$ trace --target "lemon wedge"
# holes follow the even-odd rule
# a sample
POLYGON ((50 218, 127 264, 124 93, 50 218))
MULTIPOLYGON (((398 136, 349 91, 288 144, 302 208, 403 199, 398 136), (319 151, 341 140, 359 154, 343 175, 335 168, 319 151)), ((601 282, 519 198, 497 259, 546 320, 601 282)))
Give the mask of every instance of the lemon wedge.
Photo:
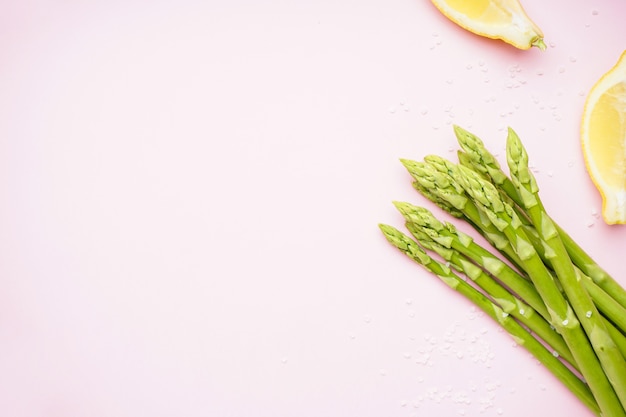
POLYGON ((584 105, 581 130, 581 140, 583 154, 588 173, 601 194, 603 201, 602 215, 607 224, 626 224, 626 52, 624 52, 615 66, 602 76, 591 89, 584 105))
POLYGON ((431 0, 434 5, 450 20, 467 30, 483 37, 502 40, 520 49, 527 50, 534 46, 542 50, 546 48, 543 38, 543 34, 539 27, 529 18, 518 0, 431 0))

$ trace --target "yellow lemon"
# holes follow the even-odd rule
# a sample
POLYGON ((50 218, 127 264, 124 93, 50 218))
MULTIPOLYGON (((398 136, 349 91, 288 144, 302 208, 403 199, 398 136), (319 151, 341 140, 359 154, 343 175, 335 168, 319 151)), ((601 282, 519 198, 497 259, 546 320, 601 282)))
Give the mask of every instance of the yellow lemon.
POLYGON ((526 50, 534 46, 544 50, 546 46, 543 40, 543 34, 539 27, 529 18, 518 0, 431 0, 434 5, 449 19, 465 29, 478 35, 494 39, 500 39, 520 49, 526 50))
POLYGON ((592 180, 602 195, 603 203, 602 215, 607 224, 626 224, 626 52, 624 52, 615 66, 602 76, 591 89, 586 99, 583 112, 581 131, 582 149, 587 169, 592 180))

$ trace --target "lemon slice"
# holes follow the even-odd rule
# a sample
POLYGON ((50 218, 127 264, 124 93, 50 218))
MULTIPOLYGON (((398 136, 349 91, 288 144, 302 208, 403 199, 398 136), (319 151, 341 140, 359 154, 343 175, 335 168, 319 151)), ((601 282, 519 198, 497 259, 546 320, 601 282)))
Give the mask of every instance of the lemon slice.
POLYGON ((449 19, 465 29, 478 35, 494 39, 500 39, 520 49, 526 50, 534 46, 542 50, 546 48, 543 38, 543 34, 539 27, 529 18, 518 0, 431 0, 434 5, 449 19))
POLYGON ((602 215, 607 224, 626 224, 626 52, 624 52, 615 66, 602 76, 591 89, 586 99, 583 112, 581 131, 582 150, 587 170, 592 180, 602 195, 603 203, 602 215))

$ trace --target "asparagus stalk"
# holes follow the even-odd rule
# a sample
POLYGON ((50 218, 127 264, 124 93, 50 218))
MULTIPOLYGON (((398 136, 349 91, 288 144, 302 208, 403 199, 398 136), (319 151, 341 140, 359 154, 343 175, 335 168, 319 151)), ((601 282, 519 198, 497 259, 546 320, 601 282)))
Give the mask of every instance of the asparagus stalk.
POLYGON ((425 158, 428 162, 417 162, 404 159, 400 160, 418 184, 440 200, 445 202, 455 210, 462 213, 476 229, 514 265, 520 270, 521 262, 508 240, 496 226, 491 223, 490 219, 481 212, 473 201, 469 199, 464 190, 449 173, 455 170, 455 165, 445 159, 432 155, 425 158))
MULTIPOLYGON (((558 224, 555 224, 561 238, 566 246, 569 255, 576 266, 588 276, 601 288, 623 307, 626 308, 626 290, 607 272, 598 265, 558 224)), ((622 329, 626 330, 623 326, 622 329)))
POLYGON ((596 306, 585 288, 578 280, 578 275, 554 224, 541 202, 537 197, 539 190, 534 176, 528 167, 528 156, 517 134, 509 127, 507 141, 507 159, 510 170, 511 179, 517 190, 524 208, 529 216, 544 243, 546 254, 550 261, 573 309, 586 332, 600 362, 617 395, 624 405, 626 403, 626 361, 610 336, 596 306))
POLYGON ((583 403, 596 415, 601 416, 601 409, 586 384, 582 381, 562 362, 547 349, 524 328, 485 296, 454 273, 446 266, 432 258, 411 239, 393 227, 386 225, 379 225, 387 240, 410 258, 424 267, 438 277, 449 286, 467 298, 493 319, 509 333, 519 345, 524 347, 531 353, 549 370, 583 403))
POLYGON ((493 184, 483 179, 479 174, 460 165, 458 179, 468 193, 497 227, 504 232, 519 256, 525 269, 545 303, 552 318, 551 323, 563 337, 573 355, 574 359, 595 397, 604 416, 626 416, 620 400, 603 369, 576 315, 570 305, 561 292, 551 274, 530 242, 529 238, 523 230, 521 221, 512 208, 501 199, 498 191, 493 184))
MULTIPOLYGON (((489 177, 496 186, 503 191, 518 205, 523 207, 523 201, 511 179, 502 171, 497 160, 485 147, 483 142, 476 136, 458 126, 453 126, 458 142, 468 156, 463 158, 465 164, 489 177)), ((556 228, 574 264, 579 268, 609 295, 626 308, 626 290, 607 272, 598 265, 556 222, 556 228)))
POLYGON ((579 279, 583 284, 596 304, 603 316, 602 318, 611 338, 615 343, 624 358, 626 358, 626 335, 613 322, 617 323, 620 328, 624 330, 623 323, 626 319, 626 314, 621 312, 621 306, 600 288, 588 277, 579 270, 577 270, 580 277, 579 279))
POLYGON ((599 311, 619 328, 622 332, 626 332, 626 309, 614 299, 607 294, 604 290, 594 283, 592 279, 579 270, 577 270, 580 281, 588 292, 591 297, 594 301, 599 311))
MULTIPOLYGON (((417 207, 407 203, 396 202, 395 205, 407 221, 406 227, 423 247, 433 251, 451 264, 458 271, 463 273, 471 279, 491 297, 506 313, 510 314, 535 333, 553 349, 554 353, 562 357, 574 366, 576 366, 570 351, 562 338, 547 321, 522 299, 515 296, 483 270, 480 264, 476 265, 472 259, 455 250, 455 247, 466 247, 473 243, 469 236, 461 234, 454 235, 425 208, 417 207), (462 239, 467 242, 464 246, 462 239)), ((496 261, 496 257, 482 258, 478 261, 483 264, 496 261)), ((538 297, 531 287, 523 289, 528 293, 533 292, 538 297)), ((528 284, 529 282, 520 277, 522 283, 528 284)), ((496 271, 501 269, 498 264, 496 271)), ((545 305, 541 304, 544 310, 545 305)))
MULTIPOLYGON (((416 181, 416 188, 429 199, 433 200, 441 207, 448 205, 446 210, 456 217, 465 216, 468 222, 491 242, 497 242, 501 252, 515 265, 521 265, 519 261, 504 237, 489 221, 485 221, 485 216, 478 215, 472 200, 460 199, 459 194, 463 194, 467 198, 467 193, 459 191, 460 187, 454 177, 459 175, 455 164, 437 156, 430 155, 425 158, 426 163, 420 163, 404 160, 405 165, 414 178, 427 179, 423 181, 416 181), (463 212, 452 207, 445 201, 437 196, 437 187, 444 189, 448 200, 454 202, 463 212)), ((626 309, 603 290, 594 283, 586 281, 585 285, 594 301, 605 315, 611 319, 624 334, 626 330, 626 309)), ((515 203, 516 212, 524 224, 524 229, 529 239, 543 260, 551 265, 550 260, 546 255, 544 246, 535 228, 526 217, 526 213, 515 203)), ((480 154, 490 155, 483 164, 489 164, 490 169, 481 168, 480 173, 488 179, 493 179, 486 174, 491 173, 497 178, 506 178, 512 187, 513 184, 500 169, 495 158, 486 150, 480 154), (499 170, 501 175, 493 174, 499 170)), ((469 155, 463 152, 458 152, 463 165, 477 170, 479 165, 472 164, 469 155)), ((533 303, 534 308, 541 312, 541 307, 533 303)), ((476 137, 466 132, 466 134, 474 138, 474 142, 479 141, 476 137)), ((519 195, 517 190, 513 190, 515 196, 519 195)), ((457 127, 457 133, 463 130, 457 127)), ((477 149, 477 145, 472 148, 477 149)), ((509 198, 507 193, 507 203, 509 198)))
POLYGON ((468 258, 498 279, 546 319, 550 318, 547 308, 531 282, 523 277, 495 255, 478 244, 468 235, 458 230, 449 223, 444 224, 438 221, 431 212, 424 208, 415 206, 405 203, 397 203, 396 205, 407 221, 419 226, 427 233, 429 237, 440 245, 458 252, 468 258))

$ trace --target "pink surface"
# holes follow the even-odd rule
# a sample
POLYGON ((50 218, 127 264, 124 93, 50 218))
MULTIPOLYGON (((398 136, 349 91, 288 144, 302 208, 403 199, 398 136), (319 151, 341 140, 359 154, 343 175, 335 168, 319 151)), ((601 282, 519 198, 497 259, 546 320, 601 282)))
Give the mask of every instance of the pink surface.
POLYGON ((0 415, 13 417, 388 416, 465 416, 590 415, 552 376, 496 326, 457 295, 387 245, 376 223, 403 224, 390 201, 422 203, 397 159, 437 154, 454 157, 453 122, 474 132, 503 157, 506 126, 514 127, 528 148, 546 206, 562 226, 626 286, 623 254, 626 249, 626 227, 606 226, 599 217, 600 198, 585 172, 577 136, 585 94, 626 48, 625 2, 525 0, 526 10, 545 32, 548 51, 518 51, 503 43, 475 37, 447 21, 426 0, 240 1, 42 1, 4 2, 0 23, 0 356, 0 415))

